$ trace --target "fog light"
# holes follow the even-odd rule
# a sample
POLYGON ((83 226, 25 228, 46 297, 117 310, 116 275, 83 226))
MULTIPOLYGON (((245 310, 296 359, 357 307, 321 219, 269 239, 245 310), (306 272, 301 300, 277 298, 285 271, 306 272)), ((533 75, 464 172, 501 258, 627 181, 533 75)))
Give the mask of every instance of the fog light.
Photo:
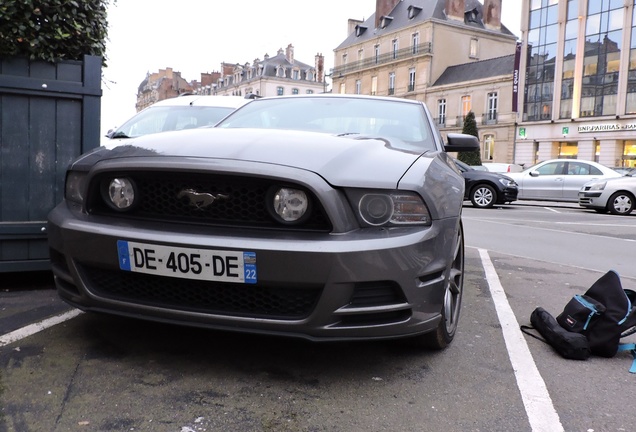
POLYGON ((273 194, 272 203, 274 212, 283 222, 292 223, 300 221, 307 212, 309 207, 309 200, 307 194, 302 190, 290 188, 280 188, 273 194))
POLYGON ((127 178, 113 178, 108 185, 108 197, 113 207, 120 210, 128 210, 135 202, 135 187, 133 181, 127 178))

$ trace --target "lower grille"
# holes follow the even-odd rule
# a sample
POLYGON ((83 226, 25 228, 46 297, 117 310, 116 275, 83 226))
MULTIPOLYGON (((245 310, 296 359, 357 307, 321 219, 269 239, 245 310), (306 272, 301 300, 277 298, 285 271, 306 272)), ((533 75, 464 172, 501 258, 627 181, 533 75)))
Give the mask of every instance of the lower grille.
POLYGON ((313 311, 322 291, 321 286, 312 286, 299 288, 277 287, 259 284, 249 285, 182 279, 119 271, 115 271, 92 267, 84 267, 82 272, 91 291, 101 297, 121 301, 169 309, 213 314, 260 318, 296 320, 305 318, 313 311))

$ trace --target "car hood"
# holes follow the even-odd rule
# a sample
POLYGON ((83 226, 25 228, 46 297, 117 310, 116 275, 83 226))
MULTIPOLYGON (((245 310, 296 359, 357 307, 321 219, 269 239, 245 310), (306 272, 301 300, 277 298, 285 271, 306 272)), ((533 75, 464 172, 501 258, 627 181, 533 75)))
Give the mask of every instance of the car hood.
POLYGON ((586 183, 582 188, 588 187, 594 184, 607 182, 607 185, 606 189, 612 188, 615 189, 622 188, 627 189, 636 190, 636 177, 626 176, 621 177, 605 178, 592 180, 586 183))
POLYGON ((323 133, 267 129, 237 129, 202 128, 185 131, 168 132, 135 138, 112 148, 102 147, 78 160, 74 166, 86 165, 90 166, 102 160, 111 160, 119 158, 150 157, 187 157, 236 160, 293 167, 317 173, 334 185, 344 186, 389 187, 386 183, 393 183, 392 187, 396 187, 398 181, 421 154, 403 142, 358 135, 337 136, 323 133))

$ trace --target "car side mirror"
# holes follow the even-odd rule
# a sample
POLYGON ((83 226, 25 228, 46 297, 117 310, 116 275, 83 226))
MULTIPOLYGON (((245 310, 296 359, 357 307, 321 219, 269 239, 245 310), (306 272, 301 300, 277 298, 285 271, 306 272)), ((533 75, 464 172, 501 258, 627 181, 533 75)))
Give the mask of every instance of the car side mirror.
POLYGON ((480 145, 478 140, 475 136, 466 134, 452 133, 447 134, 447 144, 445 144, 445 152, 457 152, 474 151, 479 149, 480 145))
POLYGON ((532 171, 528 174, 533 177, 537 177, 541 175, 540 174, 539 171, 538 171, 534 170, 536 171, 532 171))

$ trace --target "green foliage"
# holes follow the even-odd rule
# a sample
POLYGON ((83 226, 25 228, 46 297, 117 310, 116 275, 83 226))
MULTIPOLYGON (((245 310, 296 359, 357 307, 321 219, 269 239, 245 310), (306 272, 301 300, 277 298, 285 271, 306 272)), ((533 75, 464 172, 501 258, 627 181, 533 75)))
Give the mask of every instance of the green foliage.
MULTIPOLYGON (((474 112, 470 111, 465 117, 464 122, 462 133, 474 136, 479 139, 479 134, 476 121, 474 112)), ((480 150, 478 149, 471 152, 459 152, 457 159, 469 165, 482 165, 480 154, 480 150)))
POLYGON ((27 57, 32 60, 41 60, 51 62, 58 60, 82 60, 84 55, 101 56, 106 67, 105 48, 108 27, 107 16, 107 6, 110 0, 0 0, 0 57, 15 56, 27 57))

